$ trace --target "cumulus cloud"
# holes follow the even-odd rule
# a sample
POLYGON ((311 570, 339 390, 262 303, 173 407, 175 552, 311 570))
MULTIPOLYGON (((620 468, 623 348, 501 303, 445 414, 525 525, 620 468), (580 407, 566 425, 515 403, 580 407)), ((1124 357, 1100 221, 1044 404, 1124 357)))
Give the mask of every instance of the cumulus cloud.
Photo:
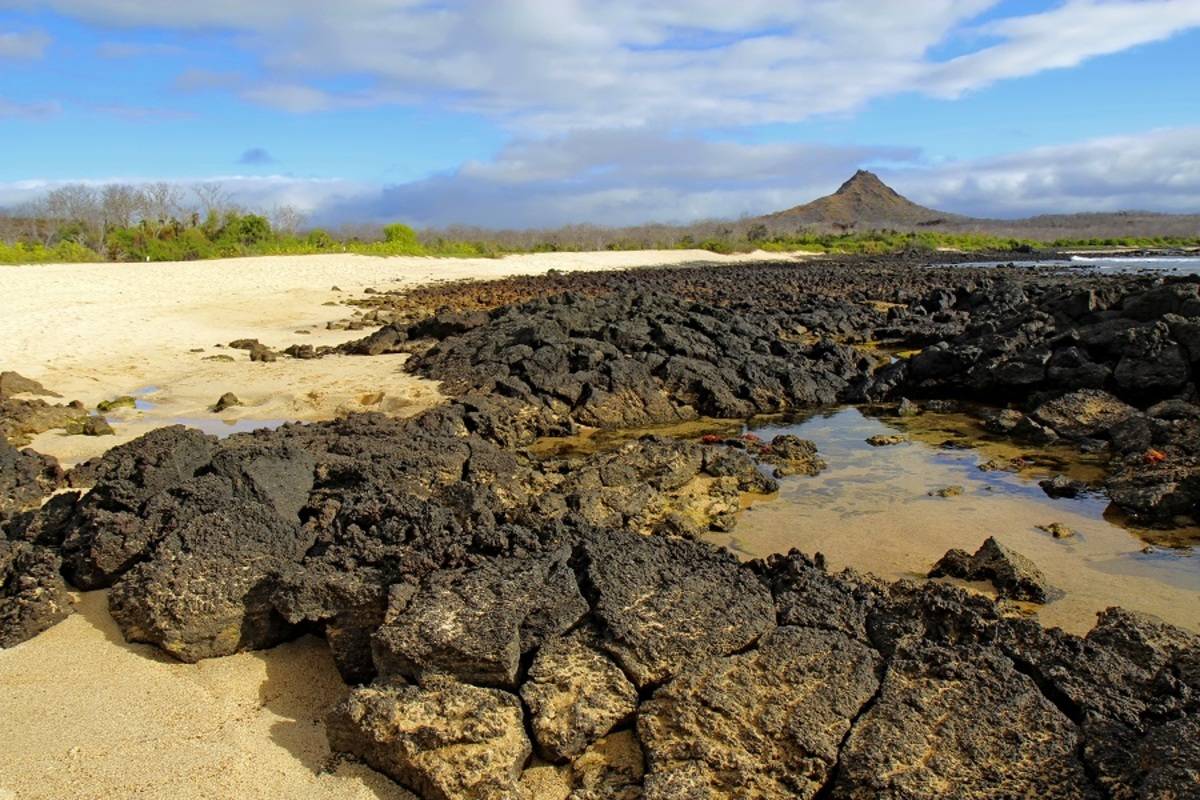
POLYGON ((832 191, 858 167, 884 163, 878 170, 897 190, 926 205, 950 212, 981 216, 1014 217, 1045 213, 1133 210, 1200 213, 1200 128, 1183 128, 1034 149, 999 157, 944 164, 926 164, 918 150, 889 147, 841 147, 787 144, 752 145, 622 131, 603 131, 568 135, 551 141, 527 140, 511 144, 489 162, 469 162, 452 173, 356 195, 323 205, 316 214, 330 221, 402 219, 420 225, 472 224, 493 227, 540 227, 576 223, 630 225, 651 222, 686 222, 708 218, 734 218, 785 209, 832 191))
POLYGON ((735 217, 794 202, 837 185, 861 163, 874 160, 912 160, 919 154, 914 149, 889 147, 837 147, 802 144, 748 144, 683 137, 666 137, 643 131, 611 130, 573 133, 550 140, 519 140, 508 145, 490 162, 467 162, 454 172, 404 184, 385 187, 377 193, 330 205, 321 212, 328 218, 373 220, 402 219, 421 225, 474 224, 495 227, 553 226, 587 222, 615 225, 632 225, 647 222, 682 222, 711 217, 735 217))
POLYGON ((1066 145, 1042 147, 1003 156, 952 163, 929 168, 895 170, 883 173, 897 190, 926 205, 976 216, 1015 217, 1037 214, 1139 210, 1200 214, 1200 127, 1157 130, 1139 135, 1100 138, 1066 145))
MULTIPOLYGON (((683 223, 704 219, 731 219, 789 208, 832 191, 859 167, 873 167, 897 191, 924 205, 954 213, 1003 218, 1038 214, 1132 210, 1200 213, 1200 128, 1177 128, 1029 150, 996 157, 930 165, 912 148, 823 146, 803 144, 750 144, 619 130, 571 133, 551 140, 518 140, 487 162, 468 162, 455 171, 403 184, 383 186, 360 181, 322 180, 284 176, 214 176, 197 182, 222 184, 233 201, 247 208, 265 210, 288 204, 302 211, 316 224, 397 221, 432 227, 462 224, 499 228, 551 227, 568 224, 634 225, 653 222, 683 223)), ((20 204, 63 182, 26 181, 0 184, 0 207, 20 204)), ((142 179, 116 179, 108 182, 139 183, 142 179)))
MULTIPOLYGON (((918 3, 858 0, 850 10, 842 0, 760 0, 647 3, 637 0, 347 0, 336 4, 282 0, 186 2, 182 0, 48 0, 54 10, 101 24, 234 31, 233 42, 256 58, 264 79, 260 85, 238 89, 246 100, 305 113, 368 103, 431 102, 489 115, 523 131, 555 132, 600 127, 676 126, 690 124, 732 126, 801 120, 814 114, 850 111, 877 97, 912 91, 952 97, 1004 79, 1077 64, 1084 60, 1162 38, 1200 24, 1200 4, 1193 0, 1071 0, 1047 9, 976 25, 979 14, 1001 5, 998 0, 924 0, 918 3), (346 76, 365 79, 371 88, 354 90, 348 98, 312 83, 314 79, 346 76), (940 63, 929 54, 948 40, 974 42, 975 50, 940 63)), ((27 5, 20 0, 0 0, 0 6, 27 5)))
POLYGON ((40 30, 21 32, 0 32, 0 58, 22 60, 41 58, 52 39, 46 34, 40 30))

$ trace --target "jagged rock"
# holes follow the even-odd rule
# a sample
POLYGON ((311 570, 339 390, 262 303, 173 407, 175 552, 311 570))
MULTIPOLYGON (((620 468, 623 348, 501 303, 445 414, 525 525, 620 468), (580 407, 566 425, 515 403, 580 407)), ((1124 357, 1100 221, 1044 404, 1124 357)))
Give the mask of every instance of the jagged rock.
POLYGON ((37 396, 62 397, 62 396, 47 389, 40 383, 11 371, 1 371, 0 376, 0 399, 6 399, 19 394, 25 394, 37 396))
POLYGON ((900 417, 910 417, 919 415, 922 409, 915 403, 907 398, 902 397, 900 400, 896 409, 896 415, 900 417))
POLYGON ((549 760, 558 761, 576 757, 619 724, 633 716, 638 700, 636 690, 617 665, 597 648, 593 631, 583 628, 565 637, 551 639, 538 650, 520 693, 531 715, 531 726, 540 752, 549 760))
POLYGON ((1035 410, 1033 416, 1038 422, 1051 428, 1061 436, 1077 439, 1082 438, 1092 438, 1106 434, 1114 426, 1136 413, 1135 409, 1108 393, 1098 389, 1086 389, 1067 394, 1043 404, 1035 410))
POLYGON ((499 690, 480 688, 442 677, 432 678, 421 687, 382 682, 356 690, 326 718, 326 728, 332 750, 353 755, 429 800, 516 798, 520 773, 532 750, 524 729, 521 703, 515 696, 499 690))
POLYGON ((1174 522, 1181 517, 1193 517, 1200 508, 1200 464, 1193 462, 1147 464, 1143 457, 1135 457, 1118 467, 1105 483, 1105 489, 1111 500, 1134 519, 1143 522, 1174 522))
POLYGON ((1036 526, 1041 530, 1045 531, 1057 539, 1069 538, 1074 536, 1075 532, 1072 528, 1060 523, 1055 522, 1047 525, 1042 525, 1036 526))
POLYGON ((106 413, 125 408, 135 408, 137 401, 135 397, 126 395, 98 403, 97 410, 102 413, 106 413))
POLYGON ((644 687, 666 680, 689 664, 711 656, 727 655, 742 650, 775 627, 774 607, 768 591, 728 553, 701 543, 611 531, 600 531, 587 534, 582 543, 583 559, 581 579, 593 600, 593 614, 602 627, 601 647, 614 657, 637 686, 644 687))
POLYGON ((0 437, 0 522, 18 512, 38 507, 42 499, 53 492, 62 485, 64 474, 56 459, 30 450, 17 450, 0 437))
POLYGON ((82 404, 74 403, 67 405, 51 405, 40 399, 29 400, 14 398, 0 398, 0 439, 4 439, 18 447, 28 445, 37 434, 54 429, 65 429, 69 426, 82 425, 88 414, 82 404))
POLYGON ((768 445, 755 449, 755 455, 759 460, 775 466, 774 477, 778 478, 793 475, 815 476, 827 467, 826 462, 818 455, 815 443, 790 434, 781 434, 774 437, 768 445))
POLYGON ((109 610, 128 641, 151 642, 181 660, 187 662, 272 646, 286 639, 293 631, 270 602, 277 574, 289 563, 299 562, 312 543, 312 534, 282 520, 273 509, 248 501, 234 501, 219 510, 198 515, 164 537, 155 547, 152 560, 135 565, 115 584, 109 596, 109 610))
POLYGON ((783 626, 799 626, 839 632, 868 644, 867 620, 869 613, 882 602, 884 587, 879 581, 847 571, 832 576, 826 570, 824 558, 820 553, 813 559, 793 548, 785 555, 777 554, 749 564, 769 588, 774 598, 778 623, 783 626))
POLYGON ((52 550, 25 542, 7 541, 0 537, 0 649, 10 648, 33 637, 56 624, 74 611, 59 571, 60 560, 52 550))
POLYGON ((69 420, 64 426, 65 434, 70 435, 99 436, 107 436, 116 434, 104 417, 92 415, 69 420))
POLYGON ((599 740, 571 762, 572 787, 568 800, 641 800, 645 767, 642 749, 633 731, 621 730, 599 740))
POLYGON ((1038 603, 1045 603, 1056 598, 1062 593, 1048 585, 1044 576, 1032 561, 996 541, 994 537, 988 537, 973 556, 959 549, 949 550, 927 575, 932 578, 949 576, 966 580, 988 580, 995 586, 1000 595, 1008 598, 1038 603))
POLYGON ((1052 478, 1039 481, 1039 485, 1047 496, 1054 498, 1073 498, 1088 490, 1088 485, 1082 481, 1072 480, 1063 475, 1057 475, 1052 478))
POLYGON ((209 465, 211 473, 229 480, 233 497, 258 502, 276 511, 283 520, 294 523, 298 521, 299 512, 306 504, 314 484, 314 472, 316 465, 314 457, 301 448, 286 445, 279 447, 249 445, 244 447, 222 449, 216 452, 209 465))
POLYGON ((1009 660, 988 651, 963 645, 951 649, 924 644, 896 655, 889 664, 878 698, 855 725, 842 750, 839 773, 831 797, 848 800, 876 800, 947 797, 964 798, 1028 797, 1099 800, 1078 757, 1079 734, 1074 724, 1041 694, 1034 682, 1014 668, 1009 660))
MULTIPOLYGON (((76 467, 67 477, 72 486, 92 485, 92 489, 76 504, 74 510, 59 524, 65 573, 73 584, 85 589, 104 588, 148 552, 149 548, 189 513, 184 502, 163 495, 170 490, 179 489, 210 463, 217 439, 180 425, 155 430, 129 443, 111 449, 103 456, 76 467)), ((210 484, 195 487, 202 506, 215 511, 221 497, 228 498, 232 490, 210 484)))
POLYGON ((229 408, 242 405, 238 397, 233 392, 226 392, 218 399, 213 408, 213 413, 221 413, 229 408))
POLYGON ((521 655, 531 651, 549 637, 566 631, 586 613, 589 607, 580 594, 574 574, 566 562, 567 551, 540 558, 505 558, 486 561, 477 567, 434 572, 425 579, 412 598, 393 597, 388 621, 373 637, 374 662, 381 676, 399 675, 421 679, 433 674, 447 674, 471 683, 516 688, 521 655))
POLYGON ((645 784, 647 800, 683 797, 796 798, 812 798, 822 789, 834 771, 841 743, 860 711, 877 691, 882 660, 873 649, 840 633, 782 626, 764 639, 755 651, 696 664, 657 691, 639 710, 638 734, 647 754, 648 770, 645 784))
POLYGON ((892 446, 904 443, 908 441, 908 436, 897 434, 877 434, 866 439, 866 443, 874 447, 892 446))

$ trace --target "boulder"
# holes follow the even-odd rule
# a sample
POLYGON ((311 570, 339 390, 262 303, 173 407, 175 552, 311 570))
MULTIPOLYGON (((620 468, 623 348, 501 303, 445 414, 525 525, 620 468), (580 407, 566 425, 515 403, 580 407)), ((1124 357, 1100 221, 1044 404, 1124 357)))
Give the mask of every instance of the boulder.
POLYGON ((64 479, 64 473, 55 458, 27 450, 17 450, 0 437, 0 522, 18 512, 39 507, 43 499, 61 486, 64 479))
POLYGON ((642 789, 645 767, 642 747, 632 730, 621 730, 599 740, 571 762, 571 792, 568 800, 641 800, 643 796, 642 789))
POLYGON ((657 691, 639 710, 638 734, 646 753, 648 770, 645 784, 647 800, 663 800, 680 797, 734 797, 768 800, 815 797, 830 779, 836 767, 840 746, 855 718, 877 691, 882 660, 873 649, 838 632, 781 626, 748 653, 697 663, 657 691))
POLYGON ((277 577, 287 564, 299 561, 312 544, 312 533, 283 521, 273 509, 254 502, 234 501, 217 511, 201 514, 165 536, 154 548, 151 560, 137 564, 116 582, 109 596, 109 610, 128 641, 153 643, 185 663, 274 645, 292 636, 293 628, 276 612, 271 599, 277 577))
POLYGON ((0 537, 0 649, 10 648, 33 637, 56 624, 71 614, 74 610, 59 570, 60 560, 52 550, 26 542, 7 541, 0 537))
POLYGON ((550 761, 562 761, 578 756, 615 727, 633 716, 639 702, 636 689, 616 664, 597 648, 595 632, 582 628, 567 636, 551 639, 538 650, 520 693, 531 715, 531 727, 540 753, 550 761))
POLYGON ((499 690, 480 688, 439 676, 418 687, 384 681, 357 689, 328 715, 325 724, 332 750, 356 756, 427 800, 486 800, 517 797, 518 780, 532 749, 525 732, 521 703, 515 696, 499 690))
POLYGON ((40 383, 12 371, 0 371, 0 399, 6 399, 19 394, 24 394, 38 396, 61 397, 62 396, 47 389, 40 383))
POLYGON ((581 578, 594 598, 593 613, 601 627, 601 648, 613 656, 639 689, 661 682, 698 660, 740 652, 775 627, 774 603, 767 589, 728 552, 694 541, 643 536, 618 531, 594 531, 583 537, 581 578))
POLYGON ((589 610, 581 594, 565 550, 542 558, 505 558, 489 560, 475 567, 430 573, 410 599, 393 595, 388 620, 373 636, 374 661, 380 675, 425 679, 428 675, 447 674, 469 683, 516 688, 522 654, 536 649, 545 639, 568 630, 589 610))
POLYGON ((837 780, 830 797, 852 800, 891 800, 944 797, 967 800, 1009 797, 1034 797, 1067 800, 1100 800, 1079 758, 1079 733, 1073 722, 1041 694, 1033 680, 1016 670, 1008 659, 986 650, 964 646, 948 648, 925 644, 898 654, 890 663, 877 700, 856 723, 843 748, 837 780))
POLYGON ((949 550, 929 573, 928 577, 932 578, 948 576, 971 581, 985 580, 991 582, 1002 597, 1037 603, 1046 603, 1061 596, 1061 592, 1048 584, 1044 576, 1032 561, 996 541, 994 537, 988 537, 973 556, 959 549, 949 550))
POLYGON ((217 400, 212 409, 214 413, 220 413, 232 407, 243 405, 238 397, 233 392, 226 392, 217 400))
POLYGON ((1106 435, 1111 428, 1137 413, 1136 409, 1108 393, 1097 389, 1085 389, 1069 393, 1042 404, 1033 413, 1034 419, 1041 424, 1049 427, 1062 436, 1073 439, 1093 438, 1106 435))

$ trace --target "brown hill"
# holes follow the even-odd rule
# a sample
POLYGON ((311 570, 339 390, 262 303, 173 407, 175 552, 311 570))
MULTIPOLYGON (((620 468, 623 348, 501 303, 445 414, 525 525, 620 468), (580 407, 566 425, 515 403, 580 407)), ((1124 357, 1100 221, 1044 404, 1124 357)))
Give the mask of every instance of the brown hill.
POLYGON ((900 195, 869 171, 859 170, 833 194, 793 208, 765 216, 763 220, 776 224, 809 225, 838 228, 878 228, 934 225, 964 219, 959 216, 927 208, 912 202, 900 195))

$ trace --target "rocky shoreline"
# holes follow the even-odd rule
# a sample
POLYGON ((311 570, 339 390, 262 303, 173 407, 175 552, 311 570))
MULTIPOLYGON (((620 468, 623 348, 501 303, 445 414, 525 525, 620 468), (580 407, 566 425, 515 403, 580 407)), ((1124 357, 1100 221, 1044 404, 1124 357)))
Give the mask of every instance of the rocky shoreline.
MULTIPOLYGON (((1115 608, 1084 638, 1049 629, 942 581, 886 583, 854 572, 831 574, 820 559, 796 552, 747 563, 696 538, 706 530, 732 527, 743 495, 773 491, 773 477, 820 469, 819 456, 802 442, 648 437, 587 455, 533 455, 530 444, 587 427, 617 430, 715 417, 736 419, 843 403, 934 404, 986 400, 992 430, 1033 443, 1063 441, 1112 456, 1106 490, 1116 505, 1142 522, 1173 526, 1191 520, 1200 501, 1200 419, 1194 374, 1200 359, 1200 281, 1000 268, 928 267, 898 259, 580 273, 436 286, 363 299, 376 331, 337 352, 365 356, 409 351, 408 369, 440 382, 452 401, 405 421, 369 414, 218 439, 178 427, 161 429, 64 474, 52 460, 0 443, 0 646, 14 646, 71 612, 67 588, 110 588, 110 611, 128 640, 152 643, 184 662, 269 647, 307 632, 323 634, 352 693, 326 723, 333 749, 360 758, 424 798, 517 797, 532 757, 560 766, 571 797, 989 797, 1200 797, 1200 637, 1115 608)), ((988 552, 986 568, 1024 571, 1019 560, 988 552)), ((1008 577, 1029 592, 1028 572, 1008 577)), ((331 353, 288 348, 296 358, 331 353)))

